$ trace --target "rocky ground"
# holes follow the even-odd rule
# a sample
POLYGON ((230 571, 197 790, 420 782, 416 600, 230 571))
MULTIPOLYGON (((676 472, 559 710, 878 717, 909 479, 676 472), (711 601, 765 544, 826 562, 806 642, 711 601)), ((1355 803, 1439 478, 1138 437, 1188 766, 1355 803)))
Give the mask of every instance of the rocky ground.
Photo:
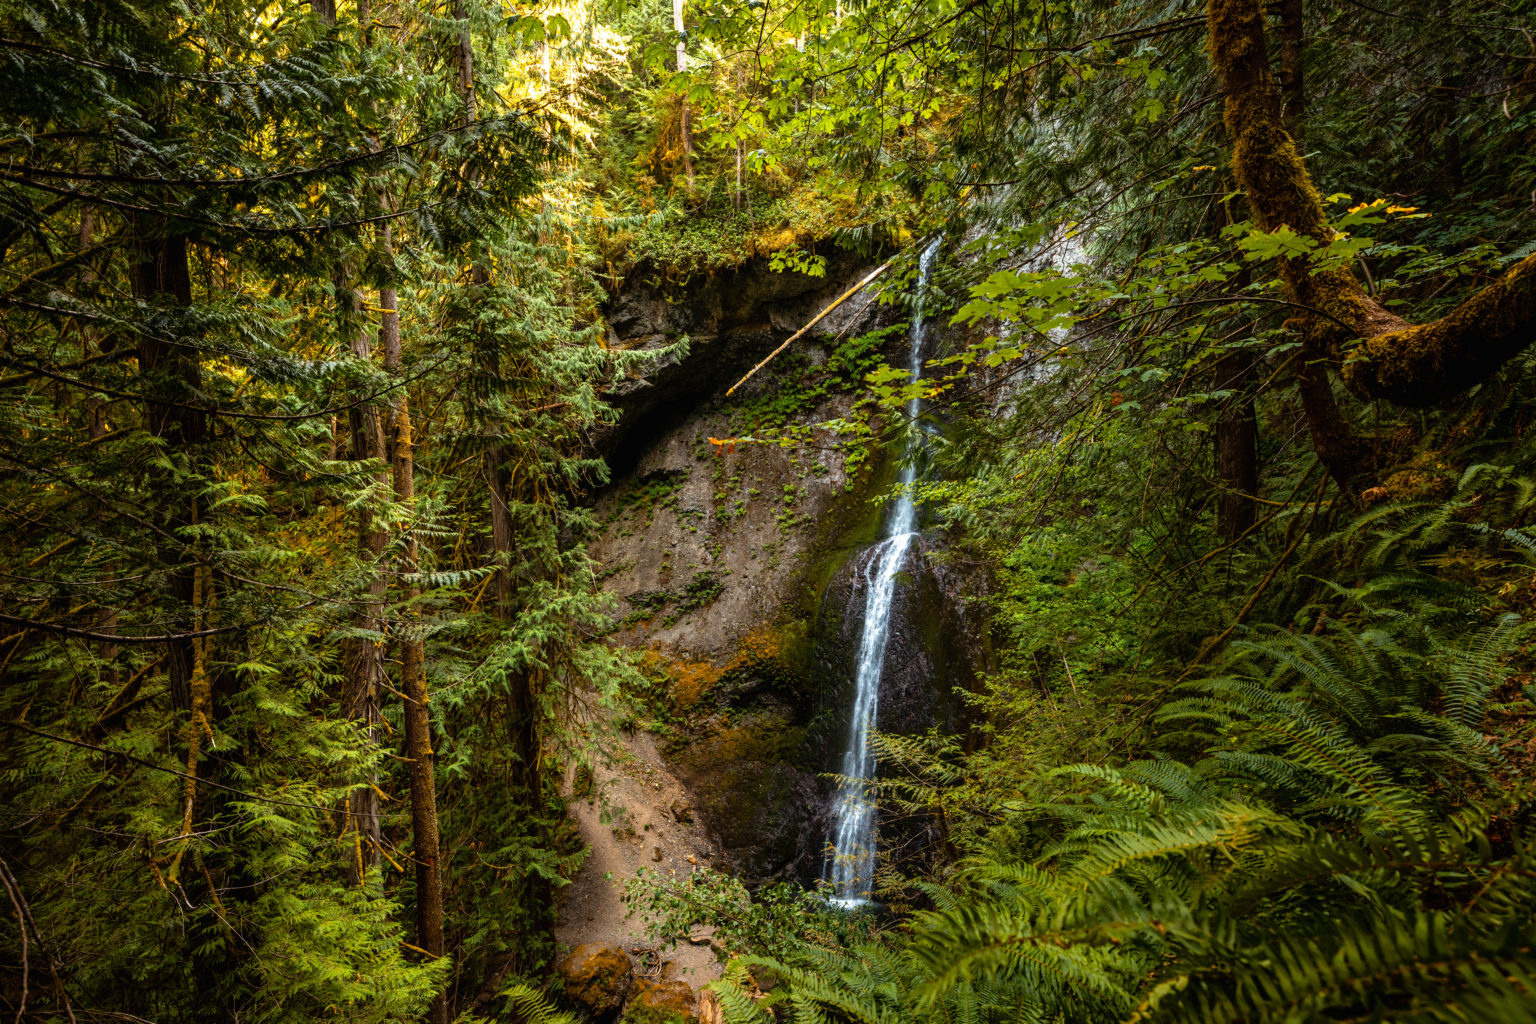
POLYGON ((682 877, 718 860, 719 853, 685 788, 667 768, 650 733, 638 732, 622 738, 606 762, 595 768, 591 796, 570 802, 570 814, 591 851, 580 873, 563 892, 555 938, 565 949, 592 942, 619 945, 630 953, 638 976, 668 981, 681 981, 696 989, 721 976, 721 968, 707 939, 660 948, 645 933, 643 922, 629 915, 622 898, 626 882, 635 878, 640 869, 682 877))

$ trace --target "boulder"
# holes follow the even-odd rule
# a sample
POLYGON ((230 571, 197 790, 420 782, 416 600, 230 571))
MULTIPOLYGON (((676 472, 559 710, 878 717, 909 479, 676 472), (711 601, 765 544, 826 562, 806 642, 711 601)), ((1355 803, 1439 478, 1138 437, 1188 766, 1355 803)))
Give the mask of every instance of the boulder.
POLYGON ((774 992, 782 983, 782 978, 778 971, 768 966, 755 964, 748 967, 748 972, 757 991, 765 995, 774 992))
POLYGON ((636 981, 626 1011, 626 1018, 651 1024, 673 1023, 680 1021, 689 1024, 699 1024, 698 999, 693 989, 683 981, 654 981, 643 978, 636 981))
POLYGON ((564 982, 565 992, 569 998, 595 1016, 607 1014, 619 1008, 631 991, 634 972, 630 957, 623 947, 610 942, 590 942, 578 946, 557 964, 557 970, 564 982))

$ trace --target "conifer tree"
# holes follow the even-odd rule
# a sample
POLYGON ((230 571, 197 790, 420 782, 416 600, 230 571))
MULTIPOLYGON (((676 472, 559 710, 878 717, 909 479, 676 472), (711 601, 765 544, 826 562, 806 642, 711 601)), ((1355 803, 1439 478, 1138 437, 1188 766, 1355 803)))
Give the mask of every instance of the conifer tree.
MULTIPOLYGON (((449 969, 424 638, 470 607, 475 574, 435 576, 418 536, 440 536, 451 472, 421 497, 409 389, 442 397, 463 366, 433 338, 413 354, 400 344, 396 295, 403 286, 422 324, 443 294, 435 273, 488 231, 505 231, 533 178, 520 154, 542 144, 512 110, 494 119, 445 117, 426 67, 440 53, 418 38, 430 20, 409 4, 388 10, 400 38, 387 35, 367 7, 339 12, 326 3, 265 22, 236 2, 191 7, 153 1, 18 3, 0 6, 8 175, 2 209, 4 396, 9 411, 0 430, 8 572, 1 707, 7 733, 4 862, 14 870, 8 893, 30 913, 28 964, 57 971, 52 989, 31 988, 32 1011, 122 1013, 150 1019, 226 1019, 255 1007, 268 1019, 308 1020, 341 1006, 351 1019, 446 1018, 449 969), (400 643, 402 707, 390 709, 382 653, 391 637, 400 643), (383 582, 392 567, 405 583, 391 596, 383 582), (406 762, 386 757, 403 730, 406 762), (378 365, 369 322, 381 310, 378 365), (401 940, 415 905, 415 942, 401 940)), ((484 931, 471 909, 456 934, 484 931)))

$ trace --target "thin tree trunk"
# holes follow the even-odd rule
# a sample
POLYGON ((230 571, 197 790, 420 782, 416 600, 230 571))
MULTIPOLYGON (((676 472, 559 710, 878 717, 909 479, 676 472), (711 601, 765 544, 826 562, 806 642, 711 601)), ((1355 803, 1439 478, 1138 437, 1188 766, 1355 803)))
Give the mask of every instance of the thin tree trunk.
MULTIPOLYGON (((365 503, 358 517, 359 553, 369 566, 369 580, 353 619, 353 628, 361 634, 343 640, 342 650, 344 674, 343 713, 353 720, 367 745, 376 745, 381 719, 381 698, 385 676, 382 645, 384 626, 385 581, 381 570, 388 532, 365 503)), ((352 826, 358 831, 355 869, 359 880, 379 863, 382 840, 376 779, 370 779, 368 786, 350 793, 347 804, 352 826)), ((382 422, 377 409, 362 404, 349 411, 353 460, 380 464, 373 476, 376 497, 382 495, 389 484, 382 422)), ((338 275, 337 290, 349 307, 350 348, 354 357, 371 363, 373 344, 362 322, 361 297, 348 287, 342 275, 338 275)))
MULTIPOLYGON (((92 441, 98 441, 107 435, 105 402, 94 395, 90 395, 85 399, 88 435, 92 441)), ((101 673, 102 682, 116 692, 121 682, 117 664, 118 648, 115 644, 104 643, 97 646, 97 653, 104 664, 101 673)), ((79 233, 79 251, 84 254, 92 245, 94 229, 93 212, 88 206, 81 215, 79 233)), ((96 621, 97 632, 115 634, 120 621, 116 607, 103 607, 96 621)), ((83 342, 81 358, 91 357, 91 349, 100 347, 100 334, 93 326, 84 326, 82 330, 83 342)), ((81 275, 81 287, 94 294, 98 276, 88 261, 81 275)))
MULTIPOLYGON (((206 415, 197 408, 201 385, 201 369, 197 353, 167 339, 146 333, 140 335, 138 349, 139 371, 146 385, 145 417, 149 433, 163 441, 168 450, 181 452, 193 459, 206 436, 206 415)), ((151 304, 191 305, 191 288, 185 236, 139 218, 134 221, 134 264, 129 275, 133 294, 151 304)), ((194 651, 192 640, 178 640, 167 643, 169 691, 175 707, 191 710, 194 651)), ((189 564, 179 546, 164 545, 163 556, 174 567, 170 573, 170 591, 187 629, 196 629, 192 619, 196 566, 189 564)), ((197 521, 197 498, 165 494, 165 527, 173 532, 197 521)))
POLYGON ((1299 152, 1304 151, 1302 132, 1305 115, 1305 88, 1303 67, 1304 17, 1304 0, 1280 0, 1279 6, 1282 46, 1280 58, 1279 85, 1284 102, 1284 117, 1286 128, 1299 152))
POLYGON ((473 122, 477 116, 477 106, 474 87, 473 52, 467 13, 462 0, 453 0, 452 7, 453 17, 462 24, 456 46, 455 63, 458 74, 458 86, 464 107, 464 123, 473 122))
POLYGON ((1258 486, 1257 422, 1252 379, 1252 357, 1246 351, 1226 353, 1217 361, 1214 376, 1217 389, 1233 391, 1218 419, 1215 430, 1215 443, 1217 474, 1221 488, 1217 504, 1217 523, 1219 536, 1229 540, 1240 536, 1254 524, 1256 509, 1254 499, 1258 486))
MULTIPOLYGON (((146 333, 139 338, 139 368, 147 389, 146 416, 150 433, 162 441, 168 452, 179 452, 195 468, 207 431, 206 415, 195 406, 200 400, 201 370, 198 352, 164 337, 153 337, 146 333)), ((186 639, 167 643, 168 683, 174 706, 188 713, 181 735, 187 747, 181 840, 167 875, 176 878, 195 821, 198 771, 204 736, 211 736, 212 694, 206 671, 206 639, 186 639)), ((133 224, 135 261, 129 276, 133 294, 149 303, 185 307, 192 303, 186 236, 138 217, 133 224)), ((195 560, 189 560, 179 545, 161 544, 162 558, 177 567, 171 572, 171 593, 181 619, 191 631, 200 627, 199 612, 211 602, 211 580, 195 560)), ((196 494, 183 500, 172 492, 178 486, 159 473, 153 481, 168 511, 163 522, 169 534, 198 523, 200 511, 196 494)))
MULTIPOLYGON (((509 565, 516 539, 509 503, 513 488, 508 447, 499 439, 500 425, 494 422, 483 422, 488 437, 482 463, 487 484, 493 558, 495 565, 493 611, 506 629, 515 615, 513 583, 509 565)), ((508 781, 513 800, 518 801, 530 812, 538 811, 542 795, 538 715, 529 672, 520 669, 506 677, 508 749, 511 755, 508 781)), ((530 921, 543 921, 550 902, 549 884, 536 875, 529 874, 521 882, 519 897, 530 921)), ((467 27, 460 35, 459 70, 466 120, 472 120, 476 115, 472 48, 467 27)), ((472 286, 484 289, 490 285, 489 273, 483 265, 472 267, 472 286)), ((500 374, 500 365, 487 364, 484 368, 489 379, 500 374)), ((455 16, 463 19, 461 0, 455 0, 455 16)), ((686 137, 686 107, 684 129, 686 137)))
MULTIPOLYGON (((514 528, 508 504, 511 488, 508 451, 502 442, 491 440, 486 447, 483 463, 488 492, 493 554, 496 563, 494 608, 499 619, 509 621, 513 612, 512 580, 506 564, 515 544, 514 528)), ((528 794, 530 802, 538 801, 540 788, 537 718, 530 680, 525 672, 520 672, 508 680, 509 740, 513 757, 512 786, 528 794)), ((460 32, 458 52, 459 83, 467 121, 477 116, 474 89, 473 57, 468 29, 460 32)), ((481 289, 489 284, 489 275, 483 266, 472 268, 472 284, 481 289)), ((462 0, 455 0, 455 18, 465 21, 462 0)), ((494 435, 500 432, 495 424, 485 424, 487 431, 494 435)), ((487 365, 486 370, 493 377, 500 368, 487 365)))
MULTIPOLYGON (((416 893, 415 917, 417 945, 436 959, 444 954, 444 913, 429 699, 424 672, 424 644, 409 628, 416 616, 410 608, 403 615, 407 626, 399 638, 405 743, 410 789, 416 893)), ((407 393, 403 388, 394 392, 389 409, 392 470, 395 500, 409 512, 415 509, 414 440, 407 393)), ((402 353, 396 289, 387 287, 379 289, 380 343, 385 369, 398 378, 401 374, 402 353)), ((408 523, 398 570, 404 575, 419 571, 419 554, 413 523, 408 523)), ((448 1018, 446 992, 437 992, 428 1011, 431 1024, 446 1024, 448 1018)), ((420 598, 420 588, 411 583, 403 589, 407 604, 420 598)), ((390 250, 390 230, 386 225, 383 234, 386 251, 390 250)))
MULTIPOLYGON (((689 103, 685 92, 682 98, 680 117, 680 129, 686 177, 690 190, 695 187, 694 150, 691 134, 689 103)), ((687 71, 687 57, 685 37, 684 8, 684 0, 672 0, 673 12, 673 27, 678 36, 676 47, 676 69, 679 74, 687 71)))
MULTIPOLYGON (((366 502, 358 515, 359 553, 369 565, 370 577, 351 624, 358 634, 342 640, 343 683, 342 712, 356 725, 361 738, 371 750, 377 743, 382 716, 380 703, 385 677, 382 645, 385 581, 380 571, 388 534, 366 502)), ((353 880, 359 885, 380 862, 382 839, 376 776, 368 778, 368 785, 347 795, 346 827, 354 832, 353 880)), ((377 409, 363 403, 348 411, 354 461, 381 464, 373 475, 375 498, 381 495, 389 485, 383 427, 377 409)), ((372 363, 372 343, 364 321, 362 297, 352 286, 353 270, 344 264, 338 266, 333 278, 334 292, 341 307, 343 330, 349 332, 349 349, 355 358, 372 363)), ((336 26, 336 0, 311 0, 311 10, 329 27, 336 26)))
MULTIPOLYGON (((398 631, 406 759, 408 766, 413 845, 412 854, 416 887, 415 915, 416 945, 434 958, 440 959, 445 952, 443 890, 428 689, 424 672, 424 643, 412 628, 416 618, 414 603, 421 595, 420 587, 411 582, 403 587, 405 629, 398 631)), ((414 438, 407 391, 403 386, 393 391, 387 408, 386 452, 396 501, 411 517, 415 507, 415 481, 414 438)), ((402 376, 402 353, 397 290, 390 284, 379 287, 379 345, 385 370, 398 381, 402 376)), ((397 570, 404 578, 419 571, 419 551, 414 520, 407 518, 397 570)), ((448 1024, 446 987, 434 994, 427 1013, 430 1024, 448 1024)), ((370 0, 358 0, 359 23, 364 26, 364 45, 372 45, 370 0)), ((393 257, 392 229, 387 221, 380 229, 380 239, 386 256, 393 257)), ((388 194, 380 191, 380 207, 392 209, 388 194)))
MULTIPOLYGON (((507 465, 508 455, 504 445, 493 443, 487 447, 486 466, 489 489, 493 552, 497 562, 494 584, 494 609, 499 620, 510 622, 514 613, 511 575, 505 561, 513 548, 515 537, 508 501, 512 483, 507 465)), ((539 754, 536 715, 530 681, 526 671, 520 671, 508 679, 507 704, 510 751, 512 755, 511 781, 513 788, 526 793, 531 805, 537 803, 540 793, 539 754)))
MULTIPOLYGON (((499 439, 499 425, 493 422, 481 422, 488 436, 482 464, 487 486, 493 558, 495 564, 493 612, 505 624, 510 622, 514 612, 512 579, 508 566, 515 543, 515 533, 508 503, 512 485, 508 449, 499 439)), ((530 811, 536 809, 541 798, 540 747, 537 717, 530 678, 524 670, 507 677, 508 746, 512 757, 508 782, 516 800, 520 799, 530 811)), ((460 33, 457 58, 460 87, 466 121, 475 119, 477 109, 474 91, 473 54, 467 25, 460 33)), ((548 907, 547 884, 530 875, 523 880, 520 899, 531 920, 540 920, 540 912, 548 907)), ((484 265, 475 265, 471 271, 472 288, 485 289, 491 281, 484 265)), ((454 0, 454 16, 462 22, 466 19, 461 0, 454 0)), ((500 365, 488 364, 483 368, 490 379, 500 374, 500 365)))

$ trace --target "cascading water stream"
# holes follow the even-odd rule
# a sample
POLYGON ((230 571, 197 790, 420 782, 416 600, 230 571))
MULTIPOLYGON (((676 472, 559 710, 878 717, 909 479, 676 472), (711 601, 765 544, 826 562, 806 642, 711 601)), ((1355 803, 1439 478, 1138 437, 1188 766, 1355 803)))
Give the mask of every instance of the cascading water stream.
MULTIPOLYGON (((916 480, 918 432, 910 432, 899 480, 899 492, 888 513, 882 538, 863 559, 863 625, 855 676, 855 696, 848 744, 841 767, 843 779, 836 796, 836 816, 831 838, 831 852, 824 876, 832 888, 831 901, 847 908, 869 903, 875 868, 875 808, 867 786, 877 765, 869 740, 875 724, 897 578, 917 533, 917 508, 910 492, 916 480)), ((932 262, 940 241, 936 239, 921 253, 915 306, 910 334, 909 365, 914 379, 921 379, 924 322, 923 300, 932 262)), ((920 412, 920 400, 914 396, 905 411, 914 424, 920 412)))

